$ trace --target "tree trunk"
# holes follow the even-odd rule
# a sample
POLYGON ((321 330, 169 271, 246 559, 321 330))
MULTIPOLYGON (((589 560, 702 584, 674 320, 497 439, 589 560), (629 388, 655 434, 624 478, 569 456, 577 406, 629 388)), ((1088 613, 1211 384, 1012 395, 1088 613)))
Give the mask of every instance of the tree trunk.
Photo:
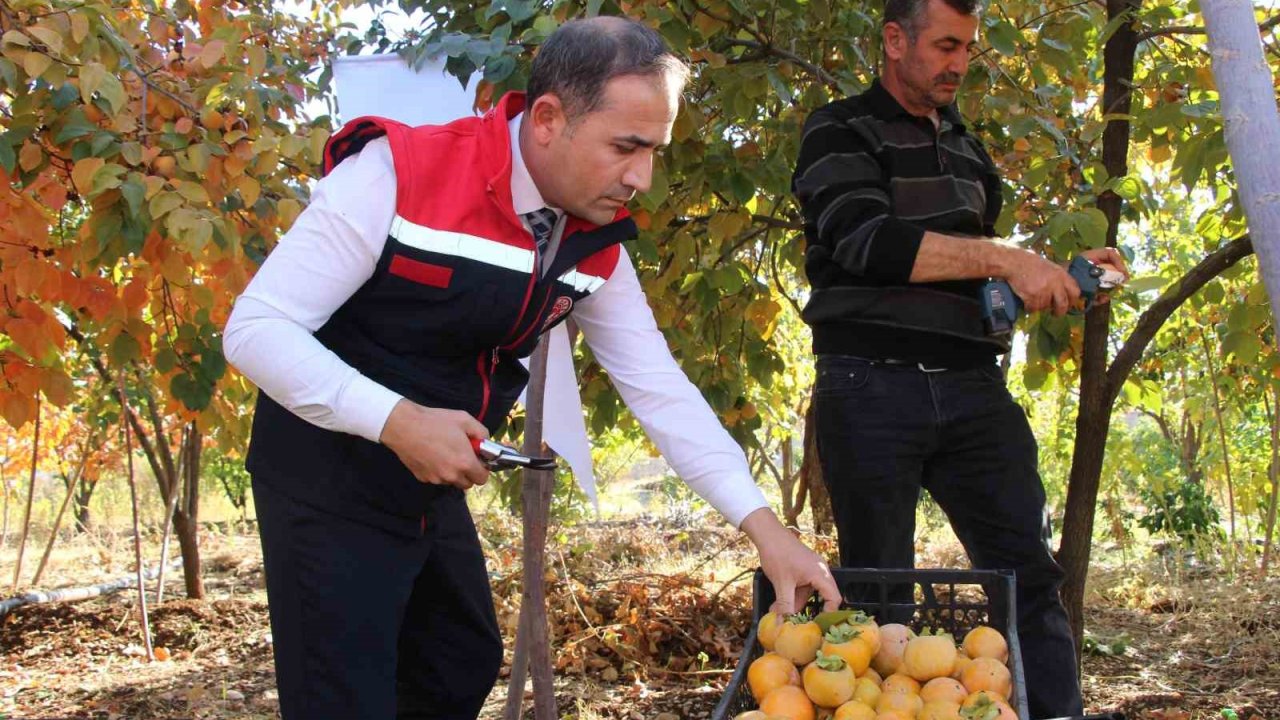
POLYGON ((75 500, 75 530, 79 533, 84 533, 90 531, 92 523, 90 503, 96 486, 96 482, 82 478, 77 489, 75 500))
MULTIPOLYGON (((1083 632, 1083 600, 1088 568, 1097 497, 1112 408, 1107 375, 1107 344, 1110 322, 1110 304, 1100 304, 1087 313, 1081 371, 1080 400, 1061 542, 1058 559, 1067 573, 1062 592, 1077 648, 1081 647, 1083 632)), ((1110 179, 1127 175, 1127 157, 1130 141, 1129 114, 1137 37, 1131 22, 1121 22, 1104 47, 1104 83, 1102 113, 1118 117, 1107 123, 1103 136, 1103 162, 1110 179)), ((1123 199, 1111 190, 1098 197, 1097 206, 1108 219, 1106 245, 1115 247, 1123 199)), ((1137 12, 1141 0, 1106 0, 1109 20, 1137 12)))
POLYGON ((829 534, 835 525, 829 496, 823 476, 817 444, 817 426, 815 402, 816 394, 811 392, 809 406, 805 415, 804 442, 804 454, 800 470, 801 480, 808 493, 815 534, 829 534))
POLYGON ((1223 454, 1222 459, 1228 494, 1227 502, 1229 511, 1229 520, 1231 552, 1229 557, 1233 566, 1236 553, 1236 519, 1232 470, 1222 408, 1222 403, 1217 381, 1217 372, 1212 356, 1212 352, 1206 335, 1202 328, 1201 333, 1202 346, 1207 366, 1214 404, 1215 417, 1217 422, 1221 449, 1223 454))
MULTIPOLYGON (((527 469, 523 471, 523 536, 522 593, 520 619, 510 681, 504 715, 508 720, 517 720, 521 714, 526 670, 533 676, 534 714, 536 720, 556 720, 557 716, 546 609, 545 574, 545 549, 549 520, 549 514, 555 479, 555 471, 535 471, 527 469)), ((544 336, 535 351, 530 364, 530 381, 526 393, 527 405, 523 451, 527 455, 540 455, 545 452, 542 440, 543 416, 547 358, 549 349, 548 338, 544 336)))
POLYGON ((1280 170, 1272 153, 1258 150, 1280 146, 1280 114, 1277 110, 1273 77, 1265 57, 1258 27, 1254 18, 1254 6, 1250 0, 1201 0, 1201 11, 1204 17, 1213 69, 1223 113, 1226 141, 1249 229, 1259 261, 1259 271, 1269 295, 1274 320, 1280 325, 1280 170))
POLYGON ((185 589, 189 599, 204 599, 205 593, 202 578, 198 538, 199 526, 199 486, 200 458, 202 447, 202 434, 197 425, 193 422, 186 433, 181 451, 183 456, 179 485, 174 492, 182 492, 182 500, 174 517, 174 531, 178 539, 183 562, 185 589))
POLYGON ((1277 500, 1280 493, 1280 386, 1272 385, 1275 402, 1269 404, 1264 391, 1263 397, 1266 407, 1270 430, 1271 452, 1268 474, 1271 490, 1267 515, 1263 555, 1260 573, 1261 578, 1265 579, 1268 575, 1270 559, 1273 545, 1273 536, 1277 514, 1277 500))
POLYGON ((36 400, 35 424, 33 432, 29 490, 16 560, 11 592, 17 589, 19 583, 23 561, 23 557, 29 532, 36 480, 40 438, 40 397, 37 393, 36 400))

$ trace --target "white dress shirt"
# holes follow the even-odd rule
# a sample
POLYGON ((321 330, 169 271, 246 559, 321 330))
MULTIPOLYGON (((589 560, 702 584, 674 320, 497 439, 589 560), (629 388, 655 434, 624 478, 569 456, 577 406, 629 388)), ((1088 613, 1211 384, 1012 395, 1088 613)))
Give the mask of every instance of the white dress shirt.
MULTIPOLYGON (((230 363, 278 403, 314 425, 379 441, 385 421, 401 396, 358 372, 314 338, 314 334, 372 275, 383 250, 395 212, 396 177, 388 140, 379 138, 345 160, 315 186, 310 204, 279 242, 236 303, 224 333, 224 351, 230 363)), ((624 246, 615 271, 599 290, 575 304, 572 315, 597 360, 602 364, 623 399, 672 468, 695 491, 737 527, 750 512, 768 505, 752 478, 745 457, 675 361, 656 323, 624 246)), ((519 115, 510 122, 513 155, 512 188, 514 210, 520 215, 546 206, 518 152, 519 115)), ((547 257, 555 256, 564 222, 562 212, 547 257)))

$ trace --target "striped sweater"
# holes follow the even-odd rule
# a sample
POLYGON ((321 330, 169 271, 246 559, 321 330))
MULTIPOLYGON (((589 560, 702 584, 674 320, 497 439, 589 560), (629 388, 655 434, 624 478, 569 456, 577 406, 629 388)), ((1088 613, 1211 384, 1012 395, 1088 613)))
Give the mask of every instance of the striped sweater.
POLYGON ((999 173, 979 140, 969 133, 953 105, 940 110, 940 124, 907 112, 877 80, 862 94, 828 104, 814 112, 807 121, 792 186, 804 213, 806 245, 805 270, 813 290, 802 317, 813 327, 814 352, 897 359, 953 367, 980 364, 1007 348, 983 335, 978 298, 979 281, 954 281, 920 284, 908 282, 925 231, 961 236, 993 236, 1002 201, 999 173))

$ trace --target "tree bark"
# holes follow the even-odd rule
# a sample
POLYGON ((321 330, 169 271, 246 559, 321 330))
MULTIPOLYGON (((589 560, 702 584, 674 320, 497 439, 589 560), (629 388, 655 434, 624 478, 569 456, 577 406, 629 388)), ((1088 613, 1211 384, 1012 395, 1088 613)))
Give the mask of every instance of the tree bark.
MULTIPOLYGON (((1271 454, 1268 472, 1271 488, 1266 524, 1263 555, 1260 573, 1261 578, 1265 579, 1268 575, 1277 511, 1277 500, 1280 493, 1280 386, 1272 385, 1275 403, 1265 403, 1270 428, 1271 454)), ((1264 391, 1264 404, 1267 399, 1264 391)))
POLYGON ((1273 318, 1280 328, 1280 171, 1273 154, 1265 149, 1280 146, 1280 113, 1277 109, 1273 77, 1266 60, 1252 2, 1248 0, 1202 0, 1201 7, 1224 119, 1225 137, 1248 226, 1259 260, 1259 271, 1269 295, 1273 318))
POLYGON ((1202 328, 1201 333, 1202 347, 1208 370, 1221 449, 1223 454, 1222 459, 1228 494, 1229 523, 1231 544, 1232 549, 1229 557, 1234 559, 1236 554, 1236 519, 1232 470, 1222 408, 1222 401, 1217 382, 1217 371, 1212 357, 1212 353, 1207 337, 1202 328))
POLYGON ((11 592, 17 589, 20 578, 26 542, 29 534, 31 515, 33 505, 39 452, 40 432, 40 397, 37 393, 36 400, 35 424, 33 429, 32 450, 29 490, 16 560, 11 592))
MULTIPOLYGON (((142 630, 147 659, 154 660, 154 655, 146 599, 139 521, 139 505, 134 470, 130 427, 130 423, 121 423, 124 434, 124 450, 127 472, 127 480, 130 491, 133 535, 136 567, 136 583, 139 605, 139 619, 142 630)), ((129 415, 129 409, 124 379, 125 372, 121 370, 118 375, 117 389, 122 409, 125 415, 129 415)))
MULTIPOLYGON (((143 381, 138 381, 138 386, 152 431, 152 437, 148 435, 138 415, 128 403, 122 385, 113 391, 122 410, 122 414, 138 443, 156 479, 163 500, 167 505, 172 493, 181 491, 182 483, 165 428, 149 386, 143 381)), ((188 534, 178 533, 184 559, 191 558, 195 561, 193 566, 183 565, 184 577, 187 588, 200 588, 201 595, 192 598, 203 597, 202 581, 199 576, 200 570, 198 547, 194 542, 198 528, 193 522, 188 534)), ((117 384, 100 355, 94 353, 83 335, 76 326, 67 327, 67 334, 89 353, 91 362, 97 373, 109 387, 117 384)), ((198 492, 195 497, 190 499, 192 511, 188 512, 188 518, 196 518, 194 510, 198 508, 198 492)))
MULTIPOLYGON (((555 477, 555 471, 536 471, 527 469, 523 471, 523 540, 522 595, 519 626, 505 713, 507 720, 518 720, 522 706, 526 667, 533 678, 535 720, 557 720, 546 606, 545 575, 545 549, 555 477)), ((542 440, 547 357, 549 349, 548 338, 544 336, 535 351, 530 364, 530 382, 526 391, 527 405, 523 451, 527 455, 540 455, 545 452, 542 440)))
POLYGON ((92 523, 90 503, 96 486, 96 482, 82 478, 79 485, 74 502, 75 508, 75 530, 81 533, 88 532, 91 528, 92 523))
MULTIPOLYGON (((1083 637, 1083 598, 1089 560, 1095 509, 1107 433, 1114 403, 1124 383, 1161 327, 1178 307, 1211 280, 1254 251, 1248 236, 1229 242, 1211 253, 1169 288, 1143 313, 1105 373, 1101 391, 1092 386, 1098 379, 1090 378, 1090 394, 1086 397, 1084 373, 1082 369, 1081 405, 1077 421, 1077 433, 1071 469, 1061 543, 1057 558, 1067 572, 1062 594, 1078 649, 1083 637)), ((1089 330, 1086 324, 1086 351, 1089 330)))

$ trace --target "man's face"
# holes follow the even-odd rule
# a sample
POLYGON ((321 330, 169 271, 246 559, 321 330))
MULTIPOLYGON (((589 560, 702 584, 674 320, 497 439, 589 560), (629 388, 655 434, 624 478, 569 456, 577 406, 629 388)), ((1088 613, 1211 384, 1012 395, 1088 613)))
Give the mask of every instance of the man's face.
POLYGON ((885 26, 885 42, 886 54, 890 62, 896 63, 899 75, 914 104, 931 108, 946 107, 954 102, 960 85, 967 71, 971 50, 975 43, 979 17, 958 12, 941 0, 929 0, 922 17, 916 38, 913 43, 902 28, 893 22, 885 26))
POLYGON ((618 210, 638 192, 647 192, 651 183, 655 153, 669 142, 677 110, 677 96, 660 78, 629 75, 615 78, 606 85, 604 100, 597 109, 568 124, 561 109, 559 122, 539 106, 546 96, 539 98, 531 109, 534 121, 534 137, 540 149, 538 167, 530 167, 539 188, 548 203, 596 224, 606 224, 612 221, 618 210))

